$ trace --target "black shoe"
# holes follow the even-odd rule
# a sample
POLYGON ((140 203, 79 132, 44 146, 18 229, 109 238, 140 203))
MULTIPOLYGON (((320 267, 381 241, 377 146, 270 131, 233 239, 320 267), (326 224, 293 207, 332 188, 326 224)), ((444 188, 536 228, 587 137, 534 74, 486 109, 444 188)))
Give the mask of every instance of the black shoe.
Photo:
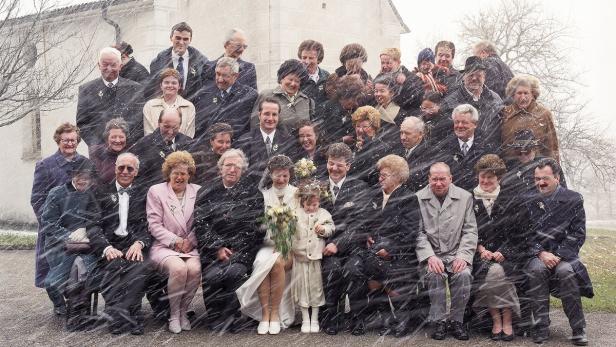
POLYGON ((490 339, 493 341, 497 341, 501 340, 503 332, 501 331, 502 332, 495 333, 491 332, 490 335, 490 339))
POLYGON ((500 333, 500 339, 503 341, 509 342, 514 340, 515 336, 515 334, 513 333, 509 335, 505 334, 504 331, 500 333))
POLYGON ((586 333, 584 329, 575 329, 572 334, 572 336, 571 340, 574 345, 579 346, 584 346, 588 345, 588 339, 586 333))
POLYGON ((364 335, 365 333, 365 324, 363 319, 357 319, 354 323, 351 333, 352 335, 357 336, 364 335))
POLYGON ((469 336, 467 331, 463 323, 462 322, 452 321, 451 324, 451 333, 453 337, 459 340, 469 340, 469 336))
POLYGON ((133 335, 139 336, 144 334, 144 328, 142 324, 135 324, 137 325, 132 325, 130 330, 130 334, 133 335))
POLYGON ((549 330, 546 328, 540 328, 535 331, 533 335, 533 342, 539 344, 541 344, 548 341, 549 339, 549 330))
POLYGON ((329 335, 336 335, 338 332, 337 324, 328 320, 326 321, 328 322, 324 321, 321 327, 324 332, 329 335))
POLYGON ((443 340, 446 338, 447 332, 447 325, 445 321, 440 321, 435 323, 435 328, 432 334, 431 333, 431 338, 437 340, 443 340))
POLYGON ((67 314, 67 310, 65 305, 57 305, 59 306, 54 306, 54 307, 53 311, 55 315, 61 316, 65 316, 67 314))

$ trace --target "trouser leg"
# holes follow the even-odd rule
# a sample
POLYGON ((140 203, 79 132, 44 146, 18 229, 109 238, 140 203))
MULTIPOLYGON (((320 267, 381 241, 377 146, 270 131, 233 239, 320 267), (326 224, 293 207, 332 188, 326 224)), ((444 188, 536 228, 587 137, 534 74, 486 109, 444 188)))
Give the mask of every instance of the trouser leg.
POLYGON ((586 327, 585 319, 582 306, 578 281, 575 273, 570 263, 562 261, 555 267, 555 275, 558 281, 559 291, 563 306, 564 311, 569 320, 570 325, 573 330, 577 329, 581 329, 586 327))
POLYGON ((435 322, 444 321, 446 318, 446 307, 447 303, 446 292, 446 281, 447 277, 446 273, 437 274, 428 271, 424 277, 424 282, 428 290, 430 301, 429 321, 435 322))
POLYGON ((338 308, 343 292, 343 279, 342 262, 341 258, 334 256, 327 256, 322 258, 322 273, 323 287, 325 299, 325 304, 321 315, 324 325, 336 323, 339 317, 338 308))
POLYGON ((361 256, 356 255, 349 258, 344 267, 344 277, 347 284, 346 292, 348 293, 351 308, 351 312, 354 317, 360 317, 366 309, 368 304, 368 295, 367 278, 364 272, 364 267, 363 260, 361 256))
POLYGON ((449 275, 450 284, 449 286, 451 294, 451 308, 450 319, 457 322, 463 322, 464 312, 469 299, 472 279, 471 271, 469 267, 466 267, 463 271, 449 275))
POLYGON ((539 258, 533 258, 528 265, 529 278, 528 281, 529 284, 527 293, 531 302, 531 307, 535 322, 535 326, 538 328, 546 328, 550 326, 549 311, 549 280, 551 272, 539 258))

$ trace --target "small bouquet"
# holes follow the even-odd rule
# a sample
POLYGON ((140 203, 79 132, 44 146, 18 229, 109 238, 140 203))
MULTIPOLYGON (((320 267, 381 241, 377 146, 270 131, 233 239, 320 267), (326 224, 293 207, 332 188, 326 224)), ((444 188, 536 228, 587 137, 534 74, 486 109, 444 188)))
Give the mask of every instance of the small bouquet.
POLYGON ((301 159, 295 163, 294 170, 295 176, 300 179, 303 179, 311 177, 316 171, 317 169, 312 160, 304 158, 301 159))
POLYGON ((278 207, 268 207, 264 215, 260 220, 266 227, 269 232, 274 243, 275 250, 281 253, 284 258, 287 258, 292 248, 292 242, 295 232, 296 232, 297 218, 292 208, 285 205, 278 207))

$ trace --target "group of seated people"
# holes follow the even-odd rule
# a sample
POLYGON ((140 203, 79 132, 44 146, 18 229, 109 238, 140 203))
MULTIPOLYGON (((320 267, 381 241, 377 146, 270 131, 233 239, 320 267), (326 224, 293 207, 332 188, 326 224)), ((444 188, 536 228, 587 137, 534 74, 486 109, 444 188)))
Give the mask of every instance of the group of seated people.
POLYGON ((538 103, 539 83, 533 76, 513 76, 489 43, 480 41, 460 72, 451 65, 456 46, 445 40, 421 51, 414 71, 400 65, 400 50, 390 47, 380 54, 381 70, 374 79, 361 67, 368 57, 361 44, 345 45, 340 55, 341 66, 331 75, 318 66, 324 57, 323 45, 310 39, 299 44, 298 59, 284 61, 277 72, 279 87, 257 93, 254 65, 239 58, 247 45, 242 30, 232 29, 225 42, 225 54, 211 62, 190 45, 192 31, 186 23, 178 23, 171 31, 172 46, 153 59, 149 72, 137 69, 127 45, 104 47, 99 54, 100 77, 80 87, 76 126, 65 122, 53 134, 59 151, 36 164, 31 200, 38 222, 36 286, 45 287, 58 315, 66 315, 69 330, 83 329, 91 324, 83 298, 98 290, 105 299, 104 318, 113 334, 143 334, 142 300, 145 295, 157 316, 168 318, 168 330, 176 334, 198 323, 216 331, 238 332, 257 325, 257 334, 276 334, 294 324, 301 313, 301 332, 336 334, 347 326, 353 335, 361 335, 375 323, 380 333, 403 337, 431 322, 433 339, 469 339, 468 327, 488 328, 492 340, 510 341, 526 334, 539 344, 549 339, 549 295, 561 297, 572 331, 573 344, 587 344, 581 296, 593 297, 592 284, 578 254, 586 236, 582 195, 567 189, 559 162, 558 143, 550 111, 538 103), (262 218, 267 214, 288 207, 295 218, 291 249, 284 253, 262 218), (189 310, 200 284, 203 292, 204 312, 189 310), (68 281, 77 262, 87 275, 85 281, 68 281), (89 147, 89 159, 76 152, 82 138, 89 147), (141 76, 137 83, 122 77, 125 66, 133 66, 124 76, 141 76), (314 166, 305 174, 306 159, 314 166))

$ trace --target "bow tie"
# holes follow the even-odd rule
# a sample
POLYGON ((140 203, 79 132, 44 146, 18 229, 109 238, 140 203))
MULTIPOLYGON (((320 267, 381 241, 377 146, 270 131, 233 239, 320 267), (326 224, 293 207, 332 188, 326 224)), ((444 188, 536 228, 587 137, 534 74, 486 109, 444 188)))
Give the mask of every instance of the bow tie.
POLYGON ((131 187, 125 188, 121 187, 118 191, 118 194, 121 195, 124 193, 126 193, 130 196, 132 192, 132 191, 131 187))

